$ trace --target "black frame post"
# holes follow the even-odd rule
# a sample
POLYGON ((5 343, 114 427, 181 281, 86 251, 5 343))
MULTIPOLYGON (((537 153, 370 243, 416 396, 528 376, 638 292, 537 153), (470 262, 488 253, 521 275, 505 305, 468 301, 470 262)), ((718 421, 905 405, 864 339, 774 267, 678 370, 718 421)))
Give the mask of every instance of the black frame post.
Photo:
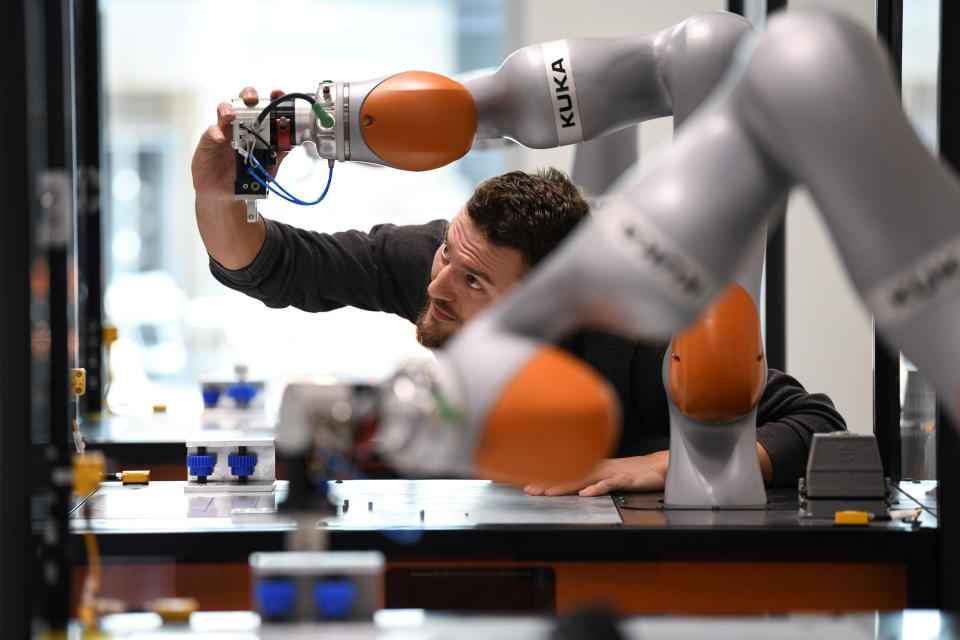
POLYGON ((4 180, 4 221, 0 241, 0 351, 0 514, 0 638, 30 638, 36 579, 31 530, 30 454, 31 449, 32 375, 30 304, 30 266, 33 222, 37 217, 37 203, 33 197, 36 175, 45 151, 44 122, 28 103, 43 83, 43 70, 35 65, 43 40, 38 25, 36 4, 27 0, 8 0, 0 11, 8 32, 0 41, 0 56, 7 62, 4 77, 7 91, 20 99, 2 101, 0 108, 4 122, 19 123, 6 131, 8 146, 18 152, 0 154, 0 173, 4 180))
MULTIPOLYGON (((765 297, 765 347, 768 366, 783 371, 787 370, 786 325, 786 212, 787 202, 783 201, 782 205, 784 213, 776 218, 780 220, 778 227, 769 231, 765 259, 766 278, 765 297)), ((787 0, 766 0, 766 14, 768 18, 772 13, 783 10, 787 7, 787 0)))
POLYGON ((71 501, 70 468, 73 454, 72 419, 68 397, 69 369, 72 365, 68 349, 70 325, 68 261, 73 243, 73 225, 76 219, 76 182, 74 132, 74 115, 73 0, 46 0, 44 22, 46 77, 46 107, 47 161, 37 193, 41 204, 41 226, 37 240, 37 261, 46 263, 49 285, 45 300, 40 291, 35 292, 31 307, 46 317, 49 339, 46 381, 41 393, 45 396, 46 408, 35 407, 34 446, 40 448, 44 463, 38 468, 44 469, 34 493, 35 502, 43 504, 49 521, 42 535, 37 536, 43 568, 41 580, 45 599, 41 616, 53 630, 65 629, 70 616, 72 559, 67 542, 69 538, 68 517, 71 501))
MULTIPOLYGON (((898 482, 902 475, 900 420, 901 409, 900 400, 900 361, 899 352, 890 350, 874 329, 874 433, 877 440, 885 475, 898 482)), ((903 0, 876 0, 877 38, 888 47, 897 87, 901 87, 903 20, 903 0)))
MULTIPOLYGON (((787 204, 785 200, 782 205, 784 211, 780 214, 771 217, 780 221, 776 229, 772 229, 767 238, 765 257, 765 303, 764 307, 765 329, 764 333, 765 353, 768 366, 783 371, 787 369, 786 328, 786 235, 785 211, 787 204)), ((746 9, 744 0, 727 0, 726 6, 728 11, 746 17, 746 9)), ((765 16, 786 8, 788 0, 766 0, 765 16)))
POLYGON ((68 524, 71 490, 72 430, 67 392, 69 357, 68 255, 72 240, 75 192, 72 0, 12 0, 3 4, 3 16, 11 31, 0 46, 10 64, 6 78, 13 99, 1 106, 7 122, 16 123, 7 134, 12 152, 1 157, 5 202, 4 231, 0 236, 0 426, 0 582, 0 631, 3 638, 29 637, 34 633, 65 631, 70 615, 71 577, 72 568, 68 524))
MULTIPOLYGON (((938 582, 940 590, 940 608, 956 613, 960 611, 960 547, 957 543, 960 538, 960 434, 955 422, 941 409, 937 416, 938 480, 938 512, 940 528, 940 574, 938 582)), ((956 75, 957 64, 960 64, 960 44, 956 41, 960 33, 960 8, 955 1, 940 0, 940 64, 938 72, 938 135, 940 156, 956 170, 960 170, 960 118, 957 114, 960 107, 960 82, 956 75)))
POLYGON ((106 377, 103 370, 102 341, 102 321, 103 279, 101 209, 101 166, 102 96, 99 4, 97 0, 74 0, 75 64, 77 171, 78 186, 77 217, 78 325, 78 350, 79 366, 86 370, 86 392, 82 399, 84 413, 98 413, 102 410, 103 388, 106 377))

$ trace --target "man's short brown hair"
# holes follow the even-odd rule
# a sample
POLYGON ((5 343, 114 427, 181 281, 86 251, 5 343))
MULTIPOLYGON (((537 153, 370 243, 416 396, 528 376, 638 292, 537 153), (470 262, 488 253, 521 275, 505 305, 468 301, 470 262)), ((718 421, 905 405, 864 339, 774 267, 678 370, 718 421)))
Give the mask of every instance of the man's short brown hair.
POLYGON ((512 171, 486 180, 478 185, 465 207, 467 213, 484 235, 494 244, 519 250, 528 267, 532 267, 546 255, 589 213, 590 207, 579 188, 562 172, 552 167, 531 173, 512 171))

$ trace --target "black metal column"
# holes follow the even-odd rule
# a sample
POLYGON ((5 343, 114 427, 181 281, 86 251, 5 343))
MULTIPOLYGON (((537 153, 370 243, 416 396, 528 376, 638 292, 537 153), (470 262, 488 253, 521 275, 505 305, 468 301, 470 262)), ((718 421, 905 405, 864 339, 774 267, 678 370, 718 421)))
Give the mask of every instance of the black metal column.
MULTIPOLYGON (((899 352, 890 350, 874 330, 874 433, 877 440, 885 475, 896 481, 900 480, 902 464, 900 424, 900 363, 899 352)), ((903 0, 876 0, 877 36, 889 49, 896 85, 901 86, 903 19, 903 0)))
MULTIPOLYGON (((938 459, 937 466, 939 483, 938 510, 940 529, 941 574, 939 580, 941 608, 955 613, 960 611, 960 434, 955 423, 941 410, 938 415, 937 430, 938 459)), ((940 0, 940 60, 938 84, 939 147, 941 158, 960 171, 960 80, 956 75, 960 60, 960 5, 950 0, 940 0)))
POLYGON ((84 414, 101 412, 104 379, 102 348, 102 326, 103 272, 101 246, 101 166, 102 96, 100 46, 100 18, 97 0, 74 0, 76 128, 78 186, 77 217, 78 327, 79 366, 86 370, 86 394, 82 397, 84 414))
POLYGON ((939 543, 939 566, 940 574, 936 578, 939 595, 938 607, 956 614, 960 611, 960 525, 960 439, 957 424, 941 409, 937 416, 937 463, 938 485, 937 501, 940 532, 939 543))
POLYGON ((43 72, 32 64, 43 41, 36 19, 29 19, 28 13, 38 13, 31 0, 8 0, 0 10, 7 33, 0 40, 0 59, 5 61, 4 80, 8 94, 19 98, 4 101, 0 108, 4 122, 17 124, 6 131, 9 152, 0 154, 0 168, 4 197, 3 230, 0 234, 0 332, 0 515, 0 638, 26 638, 30 636, 36 566, 31 541, 30 483, 31 399, 34 392, 31 385, 30 265, 32 238, 32 221, 36 219, 37 207, 33 198, 34 176, 41 165, 37 152, 37 144, 45 154, 44 124, 28 103, 43 79, 43 72))
POLYGON ((72 25, 69 0, 13 0, 3 4, 5 23, 10 29, 2 44, 10 94, 17 97, 4 103, 2 110, 9 127, 9 152, 0 157, 4 187, 4 230, 0 237, 0 423, 0 590, 0 626, 3 638, 29 637, 32 632, 65 629, 69 617, 71 564, 69 557, 67 518, 70 501, 70 425, 67 395, 68 367, 67 250, 71 240, 74 194, 72 60, 71 41, 72 25))
POLYGON ((782 216, 778 227, 768 235, 765 258, 765 347, 768 366, 783 371, 787 369, 786 340, 786 242, 785 216, 782 216))
MULTIPOLYGON (((783 371, 787 370, 786 325, 786 219, 785 210, 788 203, 784 202, 782 206, 784 210, 783 214, 773 219, 780 219, 778 227, 769 231, 765 257, 765 346, 768 366, 783 371)), ((783 10, 787 7, 787 0, 766 0, 766 14, 768 18, 772 13, 783 10)))
MULTIPOLYGON (((783 371, 787 368, 786 338, 786 229, 784 211, 777 215, 772 215, 771 219, 780 221, 775 229, 770 229, 767 241, 765 257, 765 303, 764 307, 765 329, 764 337, 765 351, 768 366, 783 371)), ((786 8, 788 0, 767 0, 765 10, 766 16, 786 8)), ((744 0, 727 0, 727 10, 746 17, 744 0)), ((786 209, 786 201, 781 206, 786 209)))
POLYGON ((76 191, 74 145, 73 44, 72 0, 46 0, 42 5, 45 78, 44 101, 39 105, 30 105, 44 117, 46 133, 46 162, 38 177, 34 195, 39 201, 34 258, 31 265, 31 313, 34 374, 32 421, 34 457, 33 519, 42 524, 34 529, 39 566, 35 568, 40 589, 35 606, 35 617, 53 630, 65 629, 70 615, 71 577, 72 566, 67 518, 71 502, 72 417, 68 400, 68 369, 72 365, 68 352, 70 322, 68 256, 73 243, 76 191))

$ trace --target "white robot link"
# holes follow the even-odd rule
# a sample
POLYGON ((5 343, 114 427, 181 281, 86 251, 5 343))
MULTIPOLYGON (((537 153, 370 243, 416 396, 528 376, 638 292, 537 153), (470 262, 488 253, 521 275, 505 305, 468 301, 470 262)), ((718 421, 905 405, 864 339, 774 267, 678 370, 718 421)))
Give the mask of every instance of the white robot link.
MULTIPOLYGON (((756 254, 758 231, 794 184, 806 185, 824 214, 854 282, 888 341, 903 350, 931 380, 955 419, 960 387, 960 221, 957 177, 926 152, 902 112, 885 54, 872 35, 842 16, 825 10, 800 10, 775 17, 764 34, 749 34, 745 23, 727 14, 707 14, 652 36, 604 40, 569 40, 520 49, 494 73, 456 86, 433 80, 405 95, 408 138, 372 130, 387 118, 366 105, 388 81, 337 85, 333 112, 342 114, 344 144, 319 149, 321 156, 372 161, 408 169, 429 169, 457 158, 469 149, 474 113, 478 118, 477 138, 506 136, 530 147, 548 147, 590 138, 643 119, 692 108, 713 83, 691 84, 704 92, 688 101, 675 79, 715 63, 726 77, 678 133, 672 149, 649 172, 634 170, 624 177, 592 221, 583 225, 507 297, 466 326, 438 356, 441 372, 425 379, 460 410, 456 449, 447 453, 453 469, 516 481, 551 480, 585 473, 616 439, 616 404, 605 384, 582 364, 544 342, 586 324, 631 336, 660 340, 690 325, 709 306, 715 317, 684 334, 693 350, 664 361, 664 375, 674 406, 699 425, 680 439, 674 429, 670 443, 686 441, 686 451, 672 451, 666 501, 679 504, 714 503, 725 493, 742 493, 740 471, 755 463, 754 441, 736 429, 731 439, 750 442, 751 456, 740 446, 725 454, 732 465, 718 459, 715 437, 723 430, 699 427, 749 413, 760 394, 764 365, 758 332, 742 319, 755 314, 755 291, 747 285, 746 298, 727 286, 756 254), (727 362, 736 362, 734 407, 720 406, 730 401, 701 393, 717 354, 697 355, 716 321, 739 326, 727 362), (420 103, 456 105, 442 122, 419 119, 420 103), (715 56, 695 56, 702 42, 715 56), (710 29, 716 24, 732 25, 719 36, 710 29), (361 104, 358 114, 349 113, 345 101, 361 104), (534 445, 544 464, 530 464, 534 445)), ((431 437, 432 426, 416 426, 408 414, 403 443, 431 437)), ((393 458, 416 466, 397 446, 393 458)))

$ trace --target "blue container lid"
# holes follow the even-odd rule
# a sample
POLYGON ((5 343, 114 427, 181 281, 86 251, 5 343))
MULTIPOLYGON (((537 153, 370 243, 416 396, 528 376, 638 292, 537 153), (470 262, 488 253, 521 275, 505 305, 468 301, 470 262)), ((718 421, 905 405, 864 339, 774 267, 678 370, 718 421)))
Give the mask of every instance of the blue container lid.
POLYGON ((239 406, 247 406, 257 393, 257 387, 249 383, 238 382, 231 385, 227 390, 227 396, 234 400, 239 406))
POLYGON ((259 612, 266 617, 275 618, 285 617, 291 615, 296 593, 296 587, 292 580, 283 579, 261 581, 254 585, 255 599, 258 604, 259 612))
POLYGON ((217 405, 221 394, 221 389, 217 387, 210 387, 202 389, 202 394, 203 402, 205 407, 213 407, 217 405))
POLYGON ((314 584, 314 598, 317 606, 324 619, 343 619, 349 615, 356 597, 356 586, 348 580, 327 580, 314 584))

